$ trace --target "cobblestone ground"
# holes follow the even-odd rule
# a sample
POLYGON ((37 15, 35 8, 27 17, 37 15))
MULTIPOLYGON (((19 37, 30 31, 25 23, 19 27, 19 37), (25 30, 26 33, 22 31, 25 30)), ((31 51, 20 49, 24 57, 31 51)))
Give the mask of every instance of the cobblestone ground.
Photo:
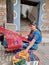
POLYGON ((13 53, 7 53, 9 54, 5 53, 5 49, 1 46, 0 47, 0 65, 12 65, 12 61, 13 53))
POLYGON ((48 45, 44 45, 43 47, 43 45, 39 46, 39 50, 38 50, 40 61, 40 65, 49 65, 49 43, 48 45))
MULTIPOLYGON (((39 50, 38 50, 40 61, 40 65, 49 65, 49 46, 47 45, 48 46, 43 45, 45 46, 41 45, 39 45, 39 50)), ((0 65, 12 65, 12 57, 15 55, 12 53, 7 53, 9 54, 6 53, 5 55, 5 50, 0 44, 0 65)))

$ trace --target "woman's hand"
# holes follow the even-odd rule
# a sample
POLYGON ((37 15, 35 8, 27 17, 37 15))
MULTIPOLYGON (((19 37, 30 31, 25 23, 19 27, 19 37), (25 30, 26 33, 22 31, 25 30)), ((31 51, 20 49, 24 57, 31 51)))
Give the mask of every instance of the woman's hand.
POLYGON ((25 52, 25 55, 28 51, 28 49, 22 50, 25 52))

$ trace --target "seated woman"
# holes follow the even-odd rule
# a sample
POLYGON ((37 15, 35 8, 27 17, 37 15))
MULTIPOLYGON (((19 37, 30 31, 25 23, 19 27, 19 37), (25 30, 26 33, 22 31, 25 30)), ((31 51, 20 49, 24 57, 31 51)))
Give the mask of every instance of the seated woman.
POLYGON ((37 28, 35 21, 34 23, 30 23, 30 27, 31 31, 29 35, 28 34, 28 38, 29 42, 28 43, 24 42, 23 45, 24 49, 25 48, 24 52, 25 50, 25 53, 29 51, 29 49, 33 51, 33 54, 37 56, 37 55, 38 43, 39 45, 42 39, 41 31, 38 29, 37 28))

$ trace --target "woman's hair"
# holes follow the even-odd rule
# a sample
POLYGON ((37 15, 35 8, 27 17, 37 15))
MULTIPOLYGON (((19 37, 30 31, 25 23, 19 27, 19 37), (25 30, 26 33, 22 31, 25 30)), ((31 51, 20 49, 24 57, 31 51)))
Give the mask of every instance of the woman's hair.
POLYGON ((29 25, 33 25, 36 26, 36 22, 31 21, 29 24, 29 25))
POLYGON ((41 32, 41 31, 37 25, 38 24, 34 21, 35 22, 30 22, 29 26, 30 25, 32 25, 36 26, 37 29, 41 32))
POLYGON ((38 26, 35 27, 38 29, 41 33, 41 31, 38 27, 38 26))

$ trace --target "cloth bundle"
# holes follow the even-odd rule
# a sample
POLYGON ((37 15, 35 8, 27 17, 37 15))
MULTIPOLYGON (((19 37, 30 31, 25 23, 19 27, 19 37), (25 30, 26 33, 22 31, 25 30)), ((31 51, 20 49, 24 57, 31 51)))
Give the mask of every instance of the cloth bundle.
POLYGON ((18 65, 27 65, 27 62, 34 61, 34 57, 33 53, 29 52, 25 53, 23 50, 19 52, 13 57, 13 64, 18 65), (32 55, 31 56, 31 54, 32 54, 32 55))

